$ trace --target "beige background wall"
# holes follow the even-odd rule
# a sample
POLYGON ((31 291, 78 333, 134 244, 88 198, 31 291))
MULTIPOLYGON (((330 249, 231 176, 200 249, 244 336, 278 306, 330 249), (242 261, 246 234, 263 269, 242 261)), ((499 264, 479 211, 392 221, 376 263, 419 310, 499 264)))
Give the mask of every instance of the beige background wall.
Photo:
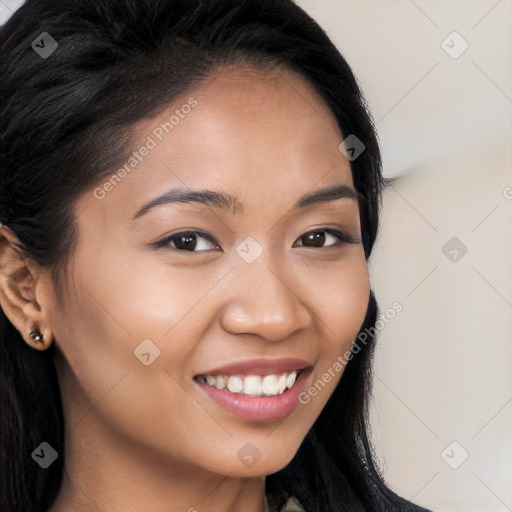
MULTIPOLYGON (((374 399, 372 418, 377 453, 391 487, 404 496, 439 512, 504 512, 512 510, 512 44, 512 2, 508 0, 387 0, 298 0, 327 31, 352 66, 366 94, 381 138, 386 177, 401 177, 385 191, 381 233, 371 259, 372 282, 382 312, 387 313, 377 349, 374 399), (389 310, 396 301, 403 307, 391 320, 389 310)), ((21 2, 0 0, 1 23, 21 2)))

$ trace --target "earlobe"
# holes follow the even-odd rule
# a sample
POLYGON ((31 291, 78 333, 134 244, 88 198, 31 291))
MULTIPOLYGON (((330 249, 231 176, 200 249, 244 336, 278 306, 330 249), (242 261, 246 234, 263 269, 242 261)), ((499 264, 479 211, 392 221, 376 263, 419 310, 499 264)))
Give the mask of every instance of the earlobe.
POLYGON ((51 345, 52 339, 50 328, 44 326, 45 320, 41 306, 37 300, 35 291, 38 278, 38 267, 25 256, 19 248, 19 241, 15 234, 7 227, 0 225, 0 305, 9 320, 20 333, 26 342, 31 346, 39 350, 44 350, 51 345))

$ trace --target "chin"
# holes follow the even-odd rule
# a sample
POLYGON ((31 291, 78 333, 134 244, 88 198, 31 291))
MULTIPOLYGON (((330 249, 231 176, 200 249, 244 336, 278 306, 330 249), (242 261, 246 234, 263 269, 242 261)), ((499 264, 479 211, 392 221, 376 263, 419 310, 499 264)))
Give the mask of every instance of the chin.
POLYGON ((269 450, 266 454, 259 451, 253 443, 248 442, 237 450, 235 457, 226 458, 226 453, 223 453, 223 460, 214 456, 213 460, 203 462, 203 467, 215 473, 233 477, 249 478, 262 477, 275 473, 287 466, 296 454, 296 450, 291 449, 285 453, 278 453, 269 450))

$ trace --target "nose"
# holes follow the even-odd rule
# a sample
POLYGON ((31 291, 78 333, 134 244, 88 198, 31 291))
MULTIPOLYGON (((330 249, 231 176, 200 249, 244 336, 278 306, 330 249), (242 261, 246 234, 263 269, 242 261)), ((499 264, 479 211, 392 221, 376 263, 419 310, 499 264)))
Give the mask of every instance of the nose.
POLYGON ((237 269, 232 277, 233 281, 230 288, 232 292, 229 296, 221 315, 221 324, 226 331, 235 334, 253 334, 272 342, 277 342, 289 337, 296 331, 306 328, 312 321, 312 313, 303 301, 305 289, 299 290, 295 282, 285 278, 265 263, 249 268, 237 269))

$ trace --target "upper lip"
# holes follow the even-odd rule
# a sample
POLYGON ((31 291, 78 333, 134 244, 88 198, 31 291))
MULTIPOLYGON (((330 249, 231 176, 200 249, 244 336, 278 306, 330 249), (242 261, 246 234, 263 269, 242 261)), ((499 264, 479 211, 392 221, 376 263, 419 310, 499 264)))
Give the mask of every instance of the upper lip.
POLYGON ((294 358, 284 358, 280 359, 255 359, 236 362, 220 367, 203 372, 197 375, 257 375, 278 374, 309 368, 312 364, 302 359, 294 358))

